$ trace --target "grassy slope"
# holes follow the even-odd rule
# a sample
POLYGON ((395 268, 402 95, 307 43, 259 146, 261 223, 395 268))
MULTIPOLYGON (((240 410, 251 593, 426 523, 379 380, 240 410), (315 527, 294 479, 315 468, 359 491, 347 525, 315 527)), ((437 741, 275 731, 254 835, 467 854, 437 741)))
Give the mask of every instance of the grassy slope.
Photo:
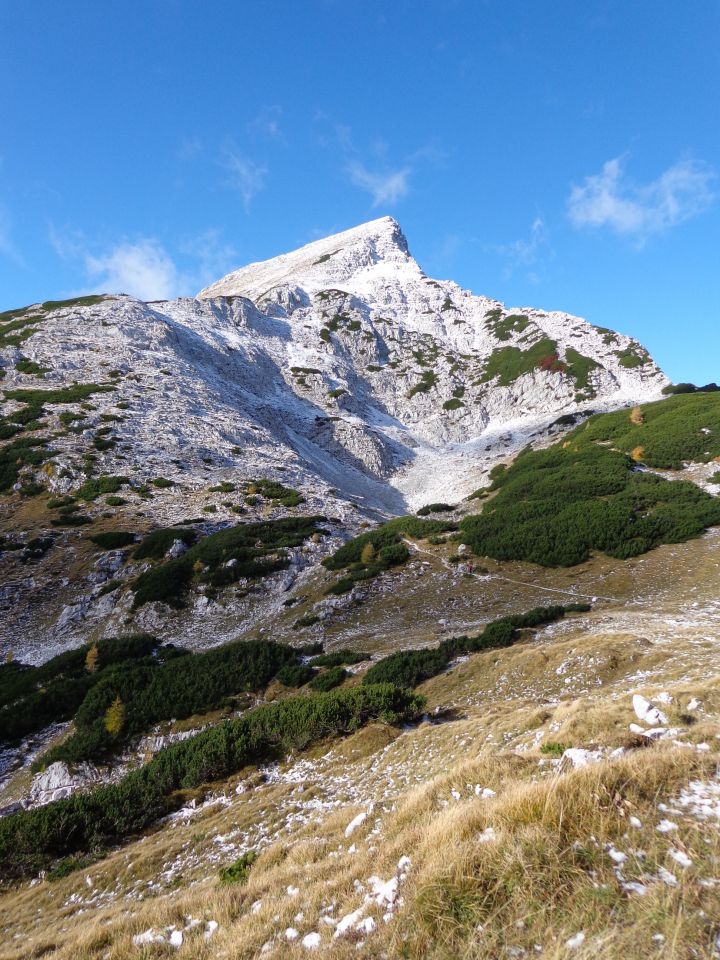
MULTIPOLYGON (((671 692, 675 703, 664 707, 685 743, 713 742, 720 729, 720 696, 713 643, 703 641, 714 625, 690 611, 711 608, 720 558, 720 541, 714 535, 703 541, 663 548, 638 565, 627 603, 607 604, 584 618, 569 620, 536 641, 472 657, 421 687, 431 708, 457 706, 456 720, 398 732, 376 724, 343 741, 293 758, 264 784, 248 770, 215 789, 226 801, 179 820, 63 880, 7 893, 1 903, 9 922, 0 956, 16 959, 46 950, 49 957, 122 959, 164 956, 162 947, 133 948, 131 935, 184 922, 187 915, 221 923, 215 939, 205 942, 202 925, 189 935, 179 957, 252 957, 268 941, 276 958, 308 955, 283 939, 286 928, 321 932, 324 957, 358 956, 354 941, 332 941, 332 928, 320 923, 321 910, 335 900, 334 918, 341 917, 363 903, 354 881, 366 884, 371 875, 390 878, 401 855, 410 855, 413 864, 402 890, 406 905, 387 926, 378 907, 370 910, 379 930, 364 943, 363 956, 496 958, 500 942, 562 958, 565 941, 582 929, 588 941, 573 957, 637 957, 658 947, 652 937, 660 932, 669 942, 662 957, 710 957, 708 941, 718 919, 716 893, 698 882, 714 875, 718 834, 691 816, 662 813, 656 803, 670 800, 690 778, 711 779, 717 755, 664 744, 628 754, 626 759, 556 776, 539 748, 544 742, 613 747, 629 743, 630 691, 671 692), (631 897, 621 891, 605 846, 612 842, 620 851, 644 850, 645 859, 631 855, 625 878, 657 875, 660 865, 679 877, 678 888, 652 881, 645 897, 631 897), (245 887, 221 887, 217 871, 249 848, 263 851, 245 887), (374 800, 374 814, 346 840, 345 826, 374 800), (686 850, 694 865, 684 871, 670 858, 670 849, 686 850), (691 697, 704 701, 694 725, 684 720, 691 697), (657 833, 656 825, 666 816, 679 824, 672 836, 657 833), (478 837, 490 825, 498 834, 494 843, 478 844, 478 837), (475 796, 475 783, 497 791, 488 801, 475 796), (640 829, 627 826, 631 814, 643 823, 640 829), (239 778, 245 793, 234 792, 239 778)), ((591 580, 603 569, 602 561, 583 572, 591 580)), ((394 582, 397 595, 411 578, 394 582)), ((477 597, 488 588, 478 581, 477 597)))

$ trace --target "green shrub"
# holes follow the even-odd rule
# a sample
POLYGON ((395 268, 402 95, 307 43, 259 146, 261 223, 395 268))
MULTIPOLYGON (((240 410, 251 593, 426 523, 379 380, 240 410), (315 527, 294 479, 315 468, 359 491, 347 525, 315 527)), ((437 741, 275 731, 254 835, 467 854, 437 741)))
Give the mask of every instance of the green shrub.
POLYGON ((53 454, 45 448, 50 441, 46 438, 21 437, 0 448, 0 491, 10 490, 18 480, 21 469, 25 466, 39 466, 53 454))
POLYGON ((95 478, 90 478, 84 482, 82 486, 77 490, 75 496, 80 499, 89 502, 93 501, 102 495, 115 493, 130 482, 129 478, 125 476, 102 475, 95 478))
POLYGON ((369 659, 368 654, 363 652, 346 649, 313 657, 310 665, 318 667, 330 667, 356 664, 369 659))
POLYGON ((48 724, 69 719, 73 716, 92 686, 99 681, 104 670, 124 661, 145 657, 158 648, 158 642, 154 637, 143 634, 104 639, 97 642, 98 659, 95 672, 89 673, 86 669, 86 658, 91 645, 87 644, 57 656, 38 667, 28 666, 16 661, 0 665, 0 728, 2 740, 11 743, 44 728, 48 724))
POLYGON ((313 678, 310 682, 311 689, 318 692, 326 692, 341 685, 348 675, 347 671, 341 666, 337 666, 326 670, 313 678))
POLYGON ((417 516, 421 517, 425 517, 432 513, 445 512, 454 512, 455 506, 440 502, 439 502, 437 503, 432 503, 424 506, 417 511, 417 516))
POLYGON ((70 763, 98 759, 115 749, 118 744, 144 732, 157 722, 172 718, 180 719, 223 707, 232 695, 262 690, 277 673, 278 679, 283 670, 293 669, 297 661, 297 652, 291 647, 260 640, 228 644, 209 651, 164 659, 148 659, 122 666, 106 673, 86 696, 75 714, 75 734, 41 758, 44 765, 60 759, 70 763), (117 697, 125 707, 125 718, 121 736, 109 736, 103 719, 117 697))
POLYGON ((147 559, 162 559, 176 540, 180 540, 189 546, 193 544, 197 537, 196 531, 186 528, 180 528, 170 527, 157 530, 145 535, 133 556, 138 560, 147 559))
POLYGON ((120 506, 125 505, 129 502, 127 500, 121 497, 112 495, 106 497, 105 503, 109 506, 120 506))
POLYGON ((539 368, 544 361, 551 357, 557 357, 557 342, 545 337, 524 350, 514 346, 503 347, 495 349, 487 361, 481 382, 488 382, 496 378, 499 386, 508 386, 521 376, 539 368))
POLYGON ((644 423, 632 424, 627 411, 597 415, 568 435, 564 441, 542 451, 528 450, 520 454, 509 468, 496 472, 492 487, 497 493, 480 515, 466 517, 461 523, 462 540, 477 554, 503 560, 524 560, 546 566, 569 566, 584 561, 595 550, 621 559, 642 554, 660 544, 680 542, 701 534, 708 527, 720 523, 720 502, 691 483, 670 482, 650 473, 638 472, 629 456, 604 444, 633 449, 642 446, 644 462, 657 466, 679 466, 683 459, 708 458, 720 445, 720 397, 707 394, 676 397, 643 407, 644 423), (712 433, 704 434, 701 424, 712 433))
POLYGON ((570 745, 558 742, 549 741, 544 743, 540 746, 540 754, 557 758, 562 757, 566 749, 570 749, 570 745))
POLYGON ((448 400, 443 403, 443 409, 450 411, 458 409, 465 406, 464 402, 458 398, 453 398, 448 400))
MULTIPOLYGON (((262 577, 287 567, 288 561, 283 548, 299 546, 306 539, 318 531, 317 524, 322 518, 315 516, 283 518, 278 520, 240 524, 219 531, 198 541, 184 554, 140 575, 134 585, 136 607, 151 601, 160 601, 176 606, 181 605, 183 595, 196 577, 216 588, 224 587, 240 579, 262 577)), ((188 535, 194 538, 194 531, 172 529, 153 533, 144 539, 135 554, 136 558, 164 556, 174 539, 183 539, 186 544, 188 535)))
POLYGON ((227 866, 221 868, 218 872, 220 883, 225 885, 230 884, 245 884, 249 876, 251 868, 259 856, 256 851, 250 850, 238 858, 232 863, 227 866))
POLYGON ((437 382, 437 376, 434 371, 428 370, 423 373, 419 382, 410 389, 407 394, 407 398, 410 399, 419 393, 424 393, 429 391, 437 382))
POLYGON ((111 385, 92 384, 74 384, 67 387, 46 390, 38 389, 18 389, 5 392, 6 398, 29 404, 55 404, 79 402, 96 393, 103 392, 110 392, 115 388, 111 385))
POLYGON ((135 542, 136 538, 134 533, 123 531, 109 531, 102 533, 98 533, 90 537, 91 541, 103 550, 110 550, 119 549, 135 542))
POLYGON ((151 480, 152 485, 157 488, 164 489, 169 488, 175 485, 174 481, 163 477, 158 477, 151 480))
POLYGON ((182 800, 179 792, 227 777, 251 763, 260 763, 294 749, 303 749, 326 738, 353 732, 372 720, 406 722, 416 718, 425 705, 422 698, 389 685, 364 686, 322 694, 294 697, 250 711, 238 719, 227 721, 159 752, 149 763, 118 781, 85 794, 77 794, 32 810, 18 812, 0 819, 0 879, 7 880, 34 875, 41 868, 50 866, 55 859, 121 842, 144 829, 182 800))
POLYGON ((300 664, 288 664, 280 669, 276 675, 276 679, 285 686, 296 688, 302 686, 310 681, 315 676, 316 672, 312 667, 300 664))
POLYGON ((236 489, 236 485, 232 483, 227 481, 222 482, 209 488, 209 492, 233 493, 236 489))
POLYGON ((15 369, 19 372, 31 375, 41 375, 45 373, 50 372, 50 368, 44 367, 37 363, 26 358, 22 358, 15 363, 15 369))

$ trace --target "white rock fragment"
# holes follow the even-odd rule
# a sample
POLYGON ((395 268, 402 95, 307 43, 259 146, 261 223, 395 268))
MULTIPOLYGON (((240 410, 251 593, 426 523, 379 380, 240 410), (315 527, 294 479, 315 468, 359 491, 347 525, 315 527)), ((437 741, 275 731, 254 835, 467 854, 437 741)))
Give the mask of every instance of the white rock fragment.
POLYGON ((687 705, 686 710, 692 712, 698 710, 702 703, 702 701, 696 698, 692 698, 687 705))
POLYGON ((210 939, 215 933, 219 929, 219 924, 216 920, 211 920, 207 922, 206 927, 204 934, 205 939, 210 939))
POLYGON ((647 893, 648 889, 644 884, 634 881, 621 883, 623 891, 641 896, 643 896, 647 893))
POLYGON ((636 693, 632 698, 632 703, 636 716, 647 725, 652 726, 666 725, 668 720, 664 713, 650 703, 646 698, 636 693))
POLYGON ((664 819, 657 825, 657 831, 664 834, 671 832, 678 829, 678 825, 670 820, 664 819))
POLYGON ((581 769, 587 766, 591 763, 597 762, 603 759, 603 754, 601 750, 590 750, 582 748, 569 748, 564 751, 561 760, 560 769, 565 768, 570 764, 575 769, 581 769))
POLYGON ((692 860, 687 854, 680 850, 673 847, 669 852, 669 854, 681 867, 686 868, 692 865, 692 860))
POLYGON ((368 812, 364 811, 353 818, 347 826, 344 834, 345 838, 349 838, 355 830, 363 824, 368 816, 368 812))
POLYGON ((133 936, 132 941, 134 946, 143 946, 155 943, 165 943, 165 937, 151 928, 140 934, 133 936))
POLYGON ((582 931, 580 931, 572 937, 567 940, 565 944, 566 947, 571 950, 576 949, 584 943, 585 939, 585 933, 582 931))
POLYGON ((182 931, 178 930, 175 930, 171 932, 169 940, 171 946, 175 948, 180 948, 183 944, 184 937, 182 931))
POLYGON ((673 887, 678 885, 678 880, 676 876, 661 865, 658 869, 658 875, 661 880, 667 885, 673 887))
POLYGON ((252 903, 251 908, 251 913, 256 914, 262 907, 262 900, 257 900, 252 903))
POLYGON ((366 917, 357 925, 356 930, 361 933, 368 935, 374 932, 376 928, 376 921, 371 917, 366 917))
POLYGON ((288 896, 294 897, 298 895, 300 891, 298 887, 291 885, 287 886, 287 892, 288 896))
POLYGON ((478 837, 478 842, 482 843, 491 842, 496 839, 496 833, 493 827, 487 827, 478 837))
POLYGON ((321 935, 317 932, 312 932, 305 935, 300 944, 306 949, 312 950, 319 948, 321 941, 321 935))
POLYGON ((627 854, 615 848, 612 844, 608 846, 607 851, 608 854, 615 864, 621 865, 625 863, 628 859, 627 854))
POLYGON ((285 930, 285 939, 288 941, 292 941, 296 940, 299 936, 299 932, 294 927, 290 927, 285 930))
POLYGON ((634 828, 638 829, 642 827, 642 823, 638 817, 631 815, 628 819, 629 824, 634 828))

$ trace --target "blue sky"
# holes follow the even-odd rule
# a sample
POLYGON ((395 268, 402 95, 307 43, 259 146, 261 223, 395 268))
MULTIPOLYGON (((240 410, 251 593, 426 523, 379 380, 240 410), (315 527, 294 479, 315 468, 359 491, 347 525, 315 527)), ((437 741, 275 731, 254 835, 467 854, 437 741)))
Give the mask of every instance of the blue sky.
POLYGON ((394 0, 257 0, 253 3, 182 0, 0 0, 0 309, 96 289, 131 292, 146 298, 190 294, 230 269, 388 213, 400 220, 416 258, 427 272, 514 305, 566 310, 640 338, 674 380, 720 380, 720 6, 716 0, 551 0, 394 0))

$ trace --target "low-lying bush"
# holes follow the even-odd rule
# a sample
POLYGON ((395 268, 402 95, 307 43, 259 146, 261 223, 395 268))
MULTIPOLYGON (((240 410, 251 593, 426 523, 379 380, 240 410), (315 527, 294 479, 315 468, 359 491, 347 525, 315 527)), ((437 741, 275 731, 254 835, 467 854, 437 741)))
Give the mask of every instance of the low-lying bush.
POLYGON ((293 698, 258 708, 237 719, 224 722, 159 752, 149 763, 118 781, 85 794, 77 794, 32 810, 18 812, 0 819, 0 878, 6 880, 30 876, 57 859, 125 840, 142 830, 183 800, 178 792, 228 777, 249 764, 266 761, 293 749, 303 749, 326 738, 352 732, 372 720, 401 723, 415 719, 424 707, 424 699, 386 683, 293 698))
POLYGON ((344 682, 348 675, 347 671, 342 666, 337 666, 326 670, 313 678, 310 682, 311 689, 318 692, 326 692, 339 686, 344 682))

